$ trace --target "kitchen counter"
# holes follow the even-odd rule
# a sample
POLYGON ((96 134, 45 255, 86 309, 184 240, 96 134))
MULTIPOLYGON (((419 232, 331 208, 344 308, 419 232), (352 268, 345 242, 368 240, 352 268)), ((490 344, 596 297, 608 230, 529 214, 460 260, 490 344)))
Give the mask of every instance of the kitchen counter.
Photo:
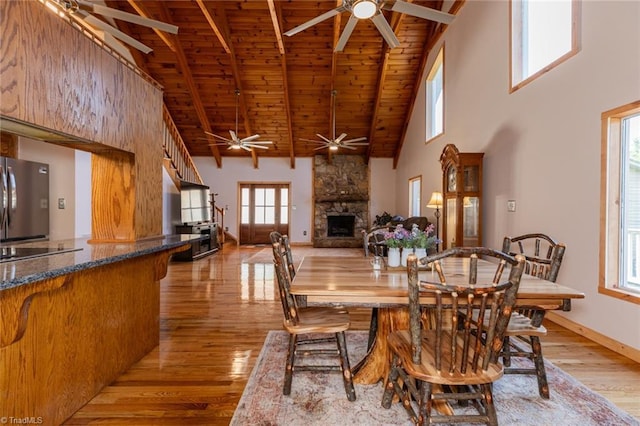
POLYGON ((3 243, 0 248, 47 248, 53 250, 48 254, 40 256, 14 260, 1 260, 0 265, 0 291, 36 281, 52 278, 87 269, 182 246, 198 238, 198 235, 169 235, 145 239, 134 242, 100 243, 90 243, 88 238, 53 241, 43 241, 15 244, 3 243))
POLYGON ((60 424, 160 343, 160 281, 166 274, 170 257, 175 253, 188 249, 193 235, 175 235, 144 239, 134 242, 92 243, 85 239, 45 242, 35 242, 14 246, 22 248, 53 249, 54 254, 38 255, 43 250, 6 251, 7 243, 0 246, 0 254, 5 257, 26 252, 37 257, 8 261, 4 258, 0 264, 0 398, 0 416, 15 418, 41 418, 43 424, 60 424))

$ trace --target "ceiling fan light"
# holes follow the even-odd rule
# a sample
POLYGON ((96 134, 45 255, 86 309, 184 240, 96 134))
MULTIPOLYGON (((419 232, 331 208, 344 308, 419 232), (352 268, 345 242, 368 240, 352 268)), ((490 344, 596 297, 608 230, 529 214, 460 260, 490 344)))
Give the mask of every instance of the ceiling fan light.
POLYGON ((367 19, 373 17, 377 10, 377 3, 373 0, 356 0, 352 7, 352 12, 355 17, 359 19, 367 19))
POLYGON ((235 150, 238 150, 242 148, 243 147, 239 144, 233 144, 235 145, 231 145, 231 148, 235 150))
POLYGON ((333 151, 337 151, 338 150, 338 146, 331 146, 330 145, 329 150, 333 151))

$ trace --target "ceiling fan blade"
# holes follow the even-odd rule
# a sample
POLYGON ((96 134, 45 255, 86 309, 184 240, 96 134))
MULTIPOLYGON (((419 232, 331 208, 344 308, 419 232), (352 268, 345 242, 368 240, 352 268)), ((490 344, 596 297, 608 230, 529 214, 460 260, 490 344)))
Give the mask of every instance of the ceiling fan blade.
POLYGON ((250 153, 251 149, 250 147, 244 145, 240 145, 240 148, 246 151, 249 151, 250 153))
POLYGON ((89 8, 94 12, 101 15, 125 21, 139 25, 157 29, 174 34, 178 33, 178 27, 174 25, 133 14, 86 1, 84 0, 76 0, 77 3, 89 8))
POLYGON ((335 47, 335 52, 342 52, 354 29, 359 19, 352 15, 351 15, 335 47))
POLYGON ((265 145, 269 145, 273 143, 272 141, 251 141, 249 142, 245 141, 241 143, 247 144, 255 144, 260 145, 264 144, 265 145))
POLYGON ((229 130, 229 132, 231 136, 232 141, 236 142, 234 143, 238 143, 240 142, 236 134, 233 130, 229 130))
POLYGON ((316 136, 320 137, 324 142, 325 140, 325 142, 330 144, 332 141, 329 139, 325 137, 320 134, 316 134, 316 136))
POLYGON ((232 141, 228 139, 218 135, 208 132, 205 131, 206 134, 218 139, 222 140, 228 143, 232 141))
POLYGON ((346 133, 342 133, 338 138, 336 138, 334 142, 337 144, 341 144, 340 143, 347 135, 346 133))
POLYGON ((249 142, 259 138, 261 136, 258 134, 257 134, 241 139, 241 142, 249 142))
POLYGON ((340 145, 340 148, 344 148, 352 150, 356 150, 357 148, 354 147, 349 145, 340 145))
POLYGON ((265 150, 269 149, 269 147, 261 145, 249 144, 246 143, 242 146, 254 148, 265 149, 265 150))
POLYGON ((315 140, 301 138, 301 139, 298 140, 305 142, 317 143, 321 143, 323 144, 326 142, 322 141, 315 140))
POLYGON ((375 25, 391 49, 397 47, 401 44, 400 43, 393 31, 393 30, 386 20, 382 13, 378 12, 370 19, 375 25))
POLYGON ((334 9, 324 13, 284 33, 284 35, 289 36, 294 35, 330 18, 333 17, 346 10, 345 6, 341 6, 334 9))
POLYGON ((342 142, 343 146, 344 144, 359 145, 367 145, 370 143, 366 142, 360 142, 366 140, 366 137, 360 137, 362 138, 358 138, 347 140, 342 142))
POLYGON ((314 150, 320 150, 326 148, 327 148, 330 146, 328 145, 324 145, 326 146, 317 147, 319 148, 314 148, 314 150))
POLYGON ((400 0, 396 0, 392 7, 390 9, 395 12, 403 13, 409 15, 420 18, 434 21, 446 24, 450 24, 454 20, 455 16, 441 11, 410 3, 400 0))
POLYGON ((109 33, 116 38, 137 49, 146 54, 150 53, 152 49, 110 25, 83 10, 78 9, 71 12, 73 14, 81 16, 84 21, 93 26, 109 33))

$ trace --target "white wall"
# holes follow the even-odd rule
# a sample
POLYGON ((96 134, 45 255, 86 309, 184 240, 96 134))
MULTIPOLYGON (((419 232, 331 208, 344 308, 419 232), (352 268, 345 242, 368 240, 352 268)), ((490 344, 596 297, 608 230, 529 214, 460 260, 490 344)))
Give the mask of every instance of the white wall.
POLYGON ((369 163, 370 183, 370 193, 369 226, 371 226, 377 215, 381 215, 386 212, 393 216, 401 213, 397 210, 396 197, 396 174, 393 168, 393 158, 371 158, 369 163))
MULTIPOLYGON (((424 145, 424 84, 420 89, 399 162, 397 174, 398 205, 405 205, 407 178, 421 174, 423 178, 423 196, 441 187, 440 154, 447 143, 453 143, 463 152, 484 152, 484 245, 500 247, 503 236, 535 232, 545 232, 568 245, 558 282, 585 292, 585 299, 574 301, 572 311, 565 314, 569 319, 636 349, 640 349, 640 311, 638 305, 598 294, 600 163, 600 113, 640 98, 640 35, 640 2, 618 1, 582 1, 582 49, 577 55, 514 93, 509 94, 509 1, 467 1, 443 38, 445 49, 445 134, 428 144, 424 145), (517 212, 507 213, 506 200, 517 200, 517 212)), ((436 45, 426 68, 427 72, 438 50, 436 45)))
POLYGON ((75 154, 75 199, 78 200, 75 204, 75 212, 76 216, 75 227, 75 238, 90 237, 92 232, 92 211, 91 204, 92 200, 91 185, 92 169, 91 164, 92 154, 84 151, 74 150, 75 154))
POLYGON ((313 158, 296 158, 295 169, 290 169, 290 158, 270 158, 260 157, 258 169, 253 168, 251 157, 223 157, 222 168, 218 168, 213 157, 195 157, 194 162, 205 184, 209 186, 212 193, 217 193, 216 200, 216 206, 221 208, 228 206, 224 221, 224 226, 229 228, 229 232, 239 237, 238 227, 239 217, 238 199, 239 193, 239 183, 290 183, 291 191, 290 195, 291 211, 289 235, 292 243, 302 243, 311 244, 313 233, 313 207, 312 203, 313 189, 312 179, 313 169, 313 158), (303 235, 306 230, 307 236, 303 235))

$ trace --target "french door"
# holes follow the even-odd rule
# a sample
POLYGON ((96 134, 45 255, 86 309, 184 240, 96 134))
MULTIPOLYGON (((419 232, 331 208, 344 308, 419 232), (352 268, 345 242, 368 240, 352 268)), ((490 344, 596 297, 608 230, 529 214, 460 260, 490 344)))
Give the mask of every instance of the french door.
POLYGON ((240 225, 239 234, 240 244, 270 244, 269 233, 275 230, 283 234, 289 234, 289 184, 240 184, 240 225))

